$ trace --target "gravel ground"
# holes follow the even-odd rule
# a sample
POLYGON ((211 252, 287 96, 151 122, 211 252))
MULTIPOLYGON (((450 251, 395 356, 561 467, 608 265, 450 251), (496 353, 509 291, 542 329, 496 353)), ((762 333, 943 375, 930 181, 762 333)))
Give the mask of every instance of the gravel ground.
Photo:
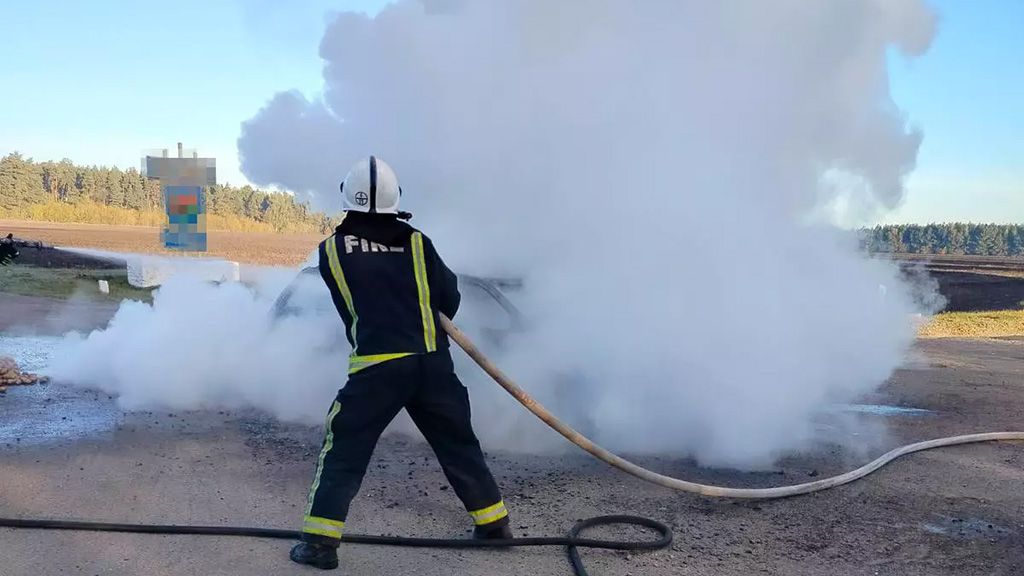
POLYGON ((119 305, 112 302, 99 302, 83 298, 65 300, 36 296, 29 296, 0 292, 0 333, 12 334, 59 335, 72 331, 87 333, 98 326, 103 326, 115 315, 119 305))
MULTIPOLYGON (((583 551, 592 574, 734 575, 738 574, 951 576, 1024 574, 1024 451, 1020 445, 992 444, 952 448, 911 456, 858 483, 811 496, 772 502, 748 503, 678 494, 634 480, 572 451, 560 456, 489 455, 520 535, 560 535, 577 519, 600 514, 627 513, 653 517, 673 525, 677 537, 671 550, 641 554, 583 551)), ((0 516, 84 519, 135 522, 298 527, 321 431, 278 424, 255 413, 123 413, 108 396, 52 384, 14 389, 0 400, 0 516)), ((864 400, 932 410, 926 416, 863 417, 870 456, 904 442, 967 432, 1022 429, 1024 345, 1020 340, 963 341, 936 340, 919 343, 919 363, 898 372, 876 397, 864 400)), ((275 575, 319 573, 287 562, 289 542, 225 537, 156 536, 0 529, 1 575, 8 576, 54 574, 275 575)), ((393 434, 382 440, 348 522, 352 532, 444 537, 466 536, 471 528, 428 448, 416 438, 393 434)), ((486 552, 349 546, 342 548, 342 574, 485 575, 568 574, 563 551, 557 548, 486 552)), ((786 459, 775 472, 755 473, 702 469, 685 460, 641 457, 640 462, 678 477, 741 486, 782 485, 836 473, 868 460, 869 455, 832 446, 814 454, 786 459)))

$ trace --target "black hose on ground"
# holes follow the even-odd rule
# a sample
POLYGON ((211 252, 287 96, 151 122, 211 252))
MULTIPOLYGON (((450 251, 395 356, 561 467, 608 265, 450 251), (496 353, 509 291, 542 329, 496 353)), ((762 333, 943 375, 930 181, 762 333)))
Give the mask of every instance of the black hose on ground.
MULTIPOLYGON (((431 548, 499 548, 529 546, 566 546, 569 561, 575 574, 581 576, 588 576, 580 556, 578 548, 587 548, 634 551, 648 551, 666 548, 672 544, 673 532, 666 524, 648 518, 626 515, 608 515, 581 520, 574 525, 566 537, 530 537, 501 540, 442 539, 353 534, 347 534, 342 537, 342 543, 431 548), (645 541, 609 540, 581 538, 580 534, 587 529, 609 525, 632 525, 652 530, 659 535, 658 539, 645 541)), ((92 522, 61 520, 17 519, 0 518, 0 527, 30 529, 117 532, 155 534, 235 536, 297 540, 301 535, 300 531, 268 528, 246 527, 166 525, 92 522)))

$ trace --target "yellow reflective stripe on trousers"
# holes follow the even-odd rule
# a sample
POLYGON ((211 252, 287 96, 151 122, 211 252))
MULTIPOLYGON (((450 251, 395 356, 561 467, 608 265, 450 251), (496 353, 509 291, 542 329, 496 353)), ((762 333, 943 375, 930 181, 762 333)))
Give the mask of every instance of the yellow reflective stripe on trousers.
POLYGON ((469 512, 476 525, 485 525, 499 520, 509 515, 507 509, 502 500, 496 504, 482 509, 469 512))
POLYGON ((356 334, 357 317, 351 292, 348 285, 341 267, 336 245, 336 237, 333 235, 327 239, 325 247, 331 272, 338 289, 341 294, 352 320, 351 331, 351 336, 353 344, 353 354, 358 345, 356 334))
POLYGON ((341 405, 335 400, 332 404, 326 422, 326 434, 323 446, 319 458, 313 484, 310 490, 306 512, 307 517, 311 512, 315 496, 320 484, 320 478, 323 470, 324 460, 326 456, 333 447, 333 432, 332 428, 333 420, 340 411, 341 405))
POLYGON ((412 236, 412 252, 414 264, 414 272, 417 285, 419 302, 423 326, 426 351, 433 352, 437 350, 436 337, 436 329, 431 305, 430 292, 426 267, 422 233, 414 232, 412 236))
POLYGON ((304 519, 303 528, 302 532, 341 539, 345 522, 307 515, 304 519))
POLYGON ((414 353, 393 353, 391 354, 384 354, 357 356, 351 356, 349 360, 349 374, 353 374, 368 367, 392 360, 412 355, 414 353))

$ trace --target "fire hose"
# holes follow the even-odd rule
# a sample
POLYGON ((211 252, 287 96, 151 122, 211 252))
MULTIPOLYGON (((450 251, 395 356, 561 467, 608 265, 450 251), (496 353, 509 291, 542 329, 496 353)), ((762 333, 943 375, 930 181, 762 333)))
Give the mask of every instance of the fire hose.
POLYGON ((451 337, 485 372, 534 415, 571 442, 600 460, 639 479, 670 489, 698 494, 703 496, 755 500, 777 499, 817 492, 850 483, 868 475, 901 456, 930 449, 973 443, 997 441, 1024 441, 1024 432, 994 432, 963 435, 929 440, 899 447, 856 469, 837 476, 795 485, 769 488, 733 488, 701 484, 677 479, 648 470, 605 449, 560 420, 535 400, 485 356, 467 336, 445 316, 441 315, 442 326, 451 337))
MULTIPOLYGON (((920 442, 897 448, 854 470, 837 476, 795 485, 769 488, 734 488, 700 484, 666 476, 644 468, 605 449, 560 420, 534 399, 483 354, 475 344, 445 316, 440 315, 441 325, 449 335, 485 372, 534 415, 571 442, 600 460, 639 479, 667 488, 711 497, 762 500, 783 498, 817 492, 850 483, 869 475, 899 457, 924 450, 964 444, 995 441, 1024 441, 1024 432, 998 432, 962 435, 920 442)), ((673 536, 671 529, 663 523, 649 518, 626 515, 609 515, 582 520, 572 527, 566 537, 531 537, 506 540, 483 540, 416 538, 355 534, 346 534, 341 538, 343 543, 436 548, 488 548, 522 546, 565 546, 574 573, 578 576, 588 576, 578 551, 580 547, 631 551, 663 549, 671 545, 673 536), (633 525, 657 532, 657 539, 643 541, 591 539, 579 536, 583 530, 606 525, 633 525)), ((0 527, 15 528, 193 535, 235 536, 286 539, 298 539, 302 533, 293 530, 253 527, 163 525, 55 520, 0 518, 0 527)))

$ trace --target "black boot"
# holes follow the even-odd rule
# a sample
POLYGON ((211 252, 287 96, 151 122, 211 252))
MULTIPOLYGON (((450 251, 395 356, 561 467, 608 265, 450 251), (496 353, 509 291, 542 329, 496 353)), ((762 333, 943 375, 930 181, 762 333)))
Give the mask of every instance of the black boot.
POLYGON ((328 545, 306 542, 301 542, 292 548, 290 554, 290 558, 293 562, 313 566, 317 568, 327 570, 337 568, 339 563, 336 548, 328 545))
POLYGON ((508 522, 498 522, 491 525, 476 526, 474 529, 473 538, 480 540, 513 539, 514 535, 508 522))

